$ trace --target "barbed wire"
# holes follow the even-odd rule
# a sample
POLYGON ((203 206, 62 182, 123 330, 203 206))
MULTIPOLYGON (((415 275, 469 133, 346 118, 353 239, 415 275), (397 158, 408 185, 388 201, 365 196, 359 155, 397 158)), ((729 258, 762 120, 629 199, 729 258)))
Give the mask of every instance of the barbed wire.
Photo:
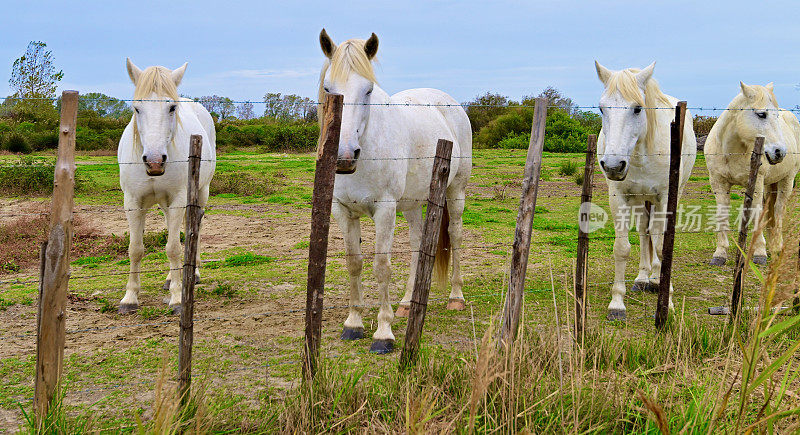
MULTIPOLYGON (((459 107, 496 108, 535 108, 536 104, 496 104, 460 103, 423 103, 401 102, 367 103, 363 102, 344 102, 343 105, 358 106, 376 106, 391 107, 395 106, 424 107, 459 107)), ((167 98, 147 99, 117 98, 100 98, 94 97, 90 98, 79 96, 79 100, 95 102, 124 102, 128 103, 141 102, 188 103, 202 104, 206 102, 199 99, 175 100, 167 98)), ((686 110, 711 111, 759 111, 800 112, 800 107, 794 108, 736 108, 712 106, 690 106, 686 110)), ((0 100, 23 101, 47 101, 54 102, 59 101, 61 97, 21 97, 8 96, 0 98, 0 100)), ((629 106, 602 106, 602 109, 616 109, 629 110, 636 107, 647 110, 675 110, 674 106, 647 107, 635 105, 629 106)), ((546 108, 552 108, 572 110, 601 109, 600 105, 574 105, 567 107, 562 105, 548 104, 546 108)), ((258 100, 233 100, 225 102, 231 104, 272 104, 272 101, 258 100)), ((324 105, 324 102, 312 101, 292 103, 292 107, 315 107, 324 105)))

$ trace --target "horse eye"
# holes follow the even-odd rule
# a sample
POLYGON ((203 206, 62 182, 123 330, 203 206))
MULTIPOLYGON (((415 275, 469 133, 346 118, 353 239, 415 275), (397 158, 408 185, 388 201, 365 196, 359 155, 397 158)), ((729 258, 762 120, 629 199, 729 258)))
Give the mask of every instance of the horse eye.
POLYGON ((757 112, 756 114, 759 118, 764 119, 766 119, 767 115, 767 113, 765 112, 757 112))
POLYGON ((634 110, 634 114, 639 114, 641 112, 642 108, 641 106, 635 106, 633 112, 634 110))
POLYGON ((603 110, 602 106, 601 108, 600 106, 599 109, 602 115, 603 112, 604 114, 603 110))
POLYGON ((171 113, 173 113, 175 111, 176 107, 177 106, 174 105, 170 106, 169 111, 171 113))
POLYGON ((330 92, 328 88, 326 87, 324 87, 324 91, 326 92, 330 92))
POLYGON ((140 111, 139 108, 134 108, 134 109, 137 114, 141 112, 140 111))
POLYGON ((367 94, 365 95, 370 95, 372 93, 372 89, 371 89, 365 93, 367 94))

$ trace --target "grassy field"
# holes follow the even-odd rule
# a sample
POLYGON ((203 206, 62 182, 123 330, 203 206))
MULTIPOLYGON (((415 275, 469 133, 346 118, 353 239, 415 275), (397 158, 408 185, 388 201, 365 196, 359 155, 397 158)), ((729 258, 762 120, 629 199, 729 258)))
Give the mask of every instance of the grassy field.
MULTIPOLYGON (((742 431, 753 423, 758 431, 797 431, 800 384, 797 378, 797 323, 779 331, 766 329, 755 307, 770 303, 755 271, 745 277, 743 328, 733 331, 726 316, 708 316, 706 308, 728 304, 732 281, 732 260, 724 268, 706 265, 714 250, 713 232, 682 232, 676 235, 673 273, 675 312, 669 331, 658 335, 652 326, 656 295, 627 293, 628 322, 605 321, 613 272, 613 229, 610 225, 591 234, 587 334, 577 342, 572 339, 573 301, 571 290, 577 236, 583 154, 545 155, 527 278, 521 343, 510 356, 497 351, 490 341, 504 297, 525 155, 518 150, 476 150, 464 219, 466 233, 462 267, 467 311, 446 311, 447 294, 432 291, 420 364, 409 373, 397 374, 398 353, 380 357, 368 353, 370 339, 345 343, 338 339, 346 313, 348 288, 341 233, 332 225, 323 328, 324 373, 312 386, 301 386, 299 361, 302 345, 311 192, 314 164, 312 155, 233 153, 220 156, 201 242, 203 265, 196 300, 194 370, 197 395, 190 415, 177 415, 167 401, 176 376, 178 322, 164 304, 162 286, 167 267, 161 213, 153 210, 148 217, 148 252, 143 264, 141 308, 137 314, 122 317, 115 312, 127 279, 126 226, 114 157, 84 156, 79 158, 76 224, 80 251, 72 260, 63 395, 55 425, 69 432, 159 430, 180 425, 208 431, 275 432, 422 431, 575 432, 742 431)), ((33 391, 37 287, 35 263, 48 197, 8 196, 0 200, 0 242, 21 252, 0 274, 0 431, 14 431, 24 424, 33 391), (24 234, 19 229, 36 219, 42 221, 24 234)), ((395 302, 402 296, 410 258, 406 223, 400 216, 392 261, 395 302)), ((701 154, 681 203, 709 209, 714 204, 701 154)), ((774 270, 776 302, 794 290, 796 253, 774 270)), ((367 330, 374 330, 377 298, 369 257, 364 269, 367 330)), ((797 246, 797 207, 792 206, 787 219, 786 246, 797 246)), ((594 174, 595 202, 608 211, 608 196, 601 173, 594 174)), ((638 235, 631 231, 632 250, 626 278, 632 281, 638 269, 638 235)), ((368 219, 364 219, 364 252, 372 252, 374 231, 368 219)), ((402 347, 406 319, 395 319, 396 348, 402 347)), ((14 163, 16 156, 0 156, 2 163, 14 163)), ((735 205, 742 199, 739 192, 731 194, 735 205)), ((793 318, 778 315, 773 323, 793 318)))

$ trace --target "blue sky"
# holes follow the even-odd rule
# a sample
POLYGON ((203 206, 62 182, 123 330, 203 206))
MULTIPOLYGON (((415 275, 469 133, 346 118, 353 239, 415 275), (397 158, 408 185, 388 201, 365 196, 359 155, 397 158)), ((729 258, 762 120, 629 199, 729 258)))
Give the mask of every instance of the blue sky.
POLYGON ((414 87, 438 87, 462 102, 489 90, 516 98, 537 93, 550 84, 580 104, 595 105, 602 89, 594 73, 593 59, 613 69, 657 63, 655 74, 665 92, 688 101, 690 106, 725 106, 737 92, 739 79, 753 85, 775 81, 777 98, 784 108, 800 104, 800 22, 796 1, 557 1, 535 2, 509 1, 330 1, 326 2, 280 1, 107 1, 30 1, 5 2, 0 38, 0 95, 7 95, 11 66, 30 40, 45 40, 65 74, 60 88, 102 92, 116 97, 131 98, 133 90, 125 71, 125 57, 129 55, 140 68, 157 63, 174 68, 188 60, 189 66, 180 92, 193 96, 217 94, 240 100, 259 100, 268 91, 314 96, 322 59, 317 37, 324 26, 337 43, 352 37, 366 38, 373 31, 380 37, 377 74, 381 86, 391 93, 414 87))

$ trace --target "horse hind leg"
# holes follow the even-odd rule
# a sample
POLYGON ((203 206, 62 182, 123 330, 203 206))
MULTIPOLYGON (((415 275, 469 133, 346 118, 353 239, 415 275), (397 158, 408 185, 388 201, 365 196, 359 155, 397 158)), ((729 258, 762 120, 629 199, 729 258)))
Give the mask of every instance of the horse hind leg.
POLYGON ((410 310, 410 302, 413 295, 413 290, 415 282, 418 263, 422 228, 423 224, 422 207, 414 207, 403 212, 403 213, 409 225, 409 239, 411 251, 411 261, 409 271, 409 275, 404 295, 401 300, 395 313, 396 317, 408 317, 410 310))
POLYGON ((446 309, 460 311, 466 308, 465 298, 462 291, 463 287, 463 280, 460 268, 462 250, 463 234, 463 224, 462 217, 465 205, 465 195, 462 189, 460 192, 447 199, 446 211, 449 221, 446 228, 449 238, 449 249, 452 266, 452 272, 450 276, 451 289, 446 309))

